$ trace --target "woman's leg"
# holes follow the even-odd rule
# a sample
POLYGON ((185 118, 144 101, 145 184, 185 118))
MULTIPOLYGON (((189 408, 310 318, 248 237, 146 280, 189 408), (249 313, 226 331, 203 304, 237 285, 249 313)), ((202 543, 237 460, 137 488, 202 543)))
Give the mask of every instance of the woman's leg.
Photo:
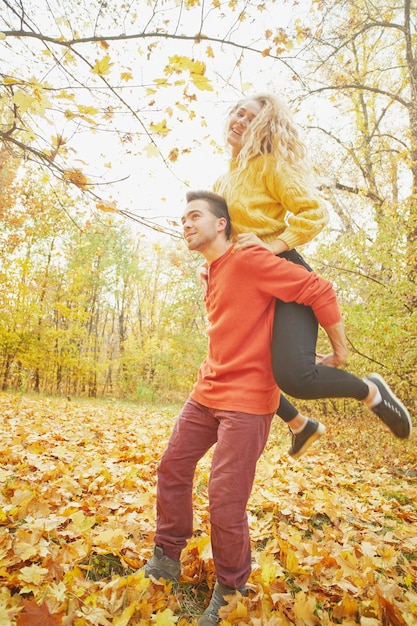
POLYGON ((280 403, 276 412, 281 419, 285 422, 288 423, 294 419, 299 413, 298 409, 281 393, 280 399, 280 403))
MULTIPOLYGON (((276 382, 281 389, 295 397, 305 399, 334 398, 354 398, 363 402, 388 426, 395 436, 405 439, 410 437, 412 430, 411 418, 408 411, 379 374, 372 374, 363 380, 344 370, 316 364, 316 348, 318 329, 318 323, 311 308, 295 303, 285 303, 277 301, 274 321, 272 355, 273 370, 276 382)), ((290 455, 299 457, 307 447, 319 436, 317 426, 322 426, 310 419, 299 435, 294 436, 290 455)), ((312 270, 295 250, 280 255, 292 262, 303 265, 308 271, 312 270)))
MULTIPOLYGON (((292 428, 302 430, 307 424, 308 418, 299 412, 297 408, 281 393, 280 399, 280 403, 276 412, 279 417, 292 428)), ((312 269, 295 249, 277 255, 296 264, 300 264, 310 271, 312 271, 312 269)), ((276 341, 273 340, 272 346, 273 354, 277 347, 276 341)), ((324 431, 324 427, 323 426, 321 435, 324 431)), ((304 450, 308 448, 305 446, 304 450)))
MULTIPOLYGON (((287 303, 277 300, 275 314, 272 347, 272 357, 274 377, 280 389, 296 398, 305 399, 312 399, 336 397, 350 397, 362 400, 366 398, 369 392, 369 387, 360 379, 343 370, 326 366, 316 365, 316 347, 318 331, 318 323, 311 308, 295 303, 287 303)), ((309 272, 313 270, 295 249, 294 249, 283 253, 279 256, 298 265, 305 267, 309 272)), ((285 410, 289 410, 285 404, 285 410)))
POLYGON ((277 300, 274 323, 272 358, 273 371, 275 379, 280 389, 294 397, 302 399, 313 399, 337 397, 355 398, 363 401, 369 393, 369 387, 363 380, 343 370, 322 365, 316 364, 316 348, 318 328, 318 323, 311 308, 295 303, 285 303, 277 300))
MULTIPOLYGON (((372 374, 363 380, 341 369, 316 364, 315 357, 318 324, 311 308, 293 303, 284 303, 277 301, 274 323, 272 360, 275 379, 280 387, 292 396, 305 399, 332 398, 354 398, 364 402, 388 427, 397 438, 406 439, 411 436, 412 422, 408 411, 379 374, 372 374)), ((319 435, 314 429, 314 421, 308 419, 308 423, 300 433, 294 435, 290 455, 294 457, 300 456, 319 435)))

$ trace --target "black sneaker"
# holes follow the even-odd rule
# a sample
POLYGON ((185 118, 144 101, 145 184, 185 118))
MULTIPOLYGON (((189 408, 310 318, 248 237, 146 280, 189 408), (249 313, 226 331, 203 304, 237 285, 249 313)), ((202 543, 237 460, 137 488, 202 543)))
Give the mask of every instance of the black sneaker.
POLYGON ((293 433, 290 428, 290 431, 292 438, 291 448, 287 451, 289 455, 294 458, 299 458, 308 448, 312 444, 324 434, 325 430, 325 426, 319 422, 318 422, 308 417, 307 423, 301 432, 297 433, 293 433))
POLYGON ((151 576, 158 580, 162 578, 168 581, 171 580, 178 580, 180 576, 181 570, 180 562, 172 559, 164 554, 163 549, 159 546, 155 545, 153 555, 143 567, 145 573, 145 577, 149 578, 151 576))
POLYGON ((395 395, 383 378, 378 373, 373 373, 365 379, 372 382, 378 387, 383 401, 370 409, 389 427, 389 428, 395 436, 402 439, 406 439, 411 436, 412 428, 411 419, 409 413, 402 403, 395 395))
POLYGON ((210 603, 198 620, 198 626, 214 626, 220 623, 221 619, 219 616, 219 609, 228 603, 227 596, 236 594, 238 592, 243 596, 247 595, 247 590, 245 586, 237 589, 226 586, 219 581, 218 580, 215 584, 212 597, 210 603))

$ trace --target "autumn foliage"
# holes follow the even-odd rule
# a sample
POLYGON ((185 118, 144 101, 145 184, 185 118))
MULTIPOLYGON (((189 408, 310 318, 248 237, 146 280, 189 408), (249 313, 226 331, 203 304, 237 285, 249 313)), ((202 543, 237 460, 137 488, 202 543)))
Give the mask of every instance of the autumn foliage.
MULTIPOLYGON (((215 575, 210 553, 207 490, 210 455, 199 464, 195 483, 195 533, 183 554, 183 577, 177 586, 144 579, 140 568, 152 551, 155 518, 156 467, 178 408, 163 408, 107 402, 76 401, 3 394, 0 398, 1 419, 0 476, 0 626, 72 626, 129 626, 194 624, 208 601, 215 575)), ((243 624, 308 626, 337 624, 371 626, 411 626, 417 622, 417 461, 414 438, 408 442, 396 441, 377 419, 367 413, 327 418, 328 431, 322 442, 296 463, 287 457, 288 437, 281 423, 275 421, 267 448, 261 459, 248 511, 253 548, 253 566, 249 598, 237 598, 224 611, 224 626, 243 624)))

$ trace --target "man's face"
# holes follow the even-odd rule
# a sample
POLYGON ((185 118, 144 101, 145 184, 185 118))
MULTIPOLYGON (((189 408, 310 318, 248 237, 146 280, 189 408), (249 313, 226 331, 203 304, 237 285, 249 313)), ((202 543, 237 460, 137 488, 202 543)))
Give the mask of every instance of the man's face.
POLYGON ((189 249, 192 250, 202 251, 217 238, 219 231, 219 219, 210 210, 206 201, 201 199, 190 201, 187 205, 184 213, 182 217, 183 232, 185 240, 189 249))

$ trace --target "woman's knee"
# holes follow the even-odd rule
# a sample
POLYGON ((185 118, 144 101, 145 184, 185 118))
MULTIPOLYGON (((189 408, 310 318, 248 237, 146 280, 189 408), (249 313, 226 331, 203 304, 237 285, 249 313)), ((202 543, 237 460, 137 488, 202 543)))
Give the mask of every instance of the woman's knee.
POLYGON ((314 368, 308 369, 301 371, 300 370, 290 371, 286 368, 274 369, 274 377, 277 384, 281 391, 295 398, 304 399, 310 399, 312 391, 315 387, 317 381, 317 377, 314 368))

